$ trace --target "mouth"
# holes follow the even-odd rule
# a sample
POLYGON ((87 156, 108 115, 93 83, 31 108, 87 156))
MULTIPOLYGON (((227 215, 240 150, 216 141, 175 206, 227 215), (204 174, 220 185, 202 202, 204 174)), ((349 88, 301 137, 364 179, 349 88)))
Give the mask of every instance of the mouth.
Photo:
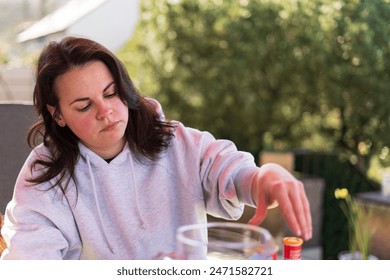
POLYGON ((119 121, 115 122, 110 123, 101 130, 101 132, 109 131, 115 129, 116 127, 119 123, 119 121))

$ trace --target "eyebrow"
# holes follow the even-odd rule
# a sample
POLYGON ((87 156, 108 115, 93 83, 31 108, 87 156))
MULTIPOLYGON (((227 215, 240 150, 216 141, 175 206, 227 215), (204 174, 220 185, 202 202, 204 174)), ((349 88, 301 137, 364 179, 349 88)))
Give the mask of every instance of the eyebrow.
MULTIPOLYGON (((87 101, 91 98, 87 97, 80 97, 82 98, 78 98, 72 101, 69 105, 71 105, 77 102, 87 101)), ((102 92, 104 93, 108 89, 114 84, 116 83, 113 81, 107 85, 103 90, 102 92)))

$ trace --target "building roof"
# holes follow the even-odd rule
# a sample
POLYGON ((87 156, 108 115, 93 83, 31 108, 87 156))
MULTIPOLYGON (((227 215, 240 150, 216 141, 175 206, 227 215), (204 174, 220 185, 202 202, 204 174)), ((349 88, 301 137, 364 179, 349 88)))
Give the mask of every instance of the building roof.
POLYGON ((66 30, 69 27, 81 18, 94 10, 108 0, 71 0, 52 13, 43 18, 22 32, 17 35, 17 42, 23 42, 41 37, 66 30))

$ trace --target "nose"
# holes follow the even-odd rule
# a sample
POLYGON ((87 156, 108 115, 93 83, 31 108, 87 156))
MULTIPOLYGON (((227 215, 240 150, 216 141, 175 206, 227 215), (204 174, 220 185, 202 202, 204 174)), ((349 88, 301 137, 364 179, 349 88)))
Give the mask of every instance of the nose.
POLYGON ((109 103, 102 101, 97 104, 97 114, 96 116, 98 120, 102 120, 106 118, 111 115, 113 111, 109 103))

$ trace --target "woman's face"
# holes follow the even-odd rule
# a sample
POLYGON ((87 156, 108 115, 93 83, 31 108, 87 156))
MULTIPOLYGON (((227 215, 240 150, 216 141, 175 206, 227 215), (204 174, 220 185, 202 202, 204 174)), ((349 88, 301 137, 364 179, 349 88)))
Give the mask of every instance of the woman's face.
MULTIPOLYGON (((76 67, 55 79, 54 86, 56 92, 59 99, 60 115, 54 119, 61 126, 67 125, 80 140, 86 146, 104 159, 112 158, 121 152, 126 141, 124 135, 128 120, 128 108, 121 100, 117 92, 116 85, 112 76, 105 64, 99 61, 93 61, 81 67, 76 67)), ((53 116, 54 113, 54 107, 48 105, 48 109, 53 116)))

